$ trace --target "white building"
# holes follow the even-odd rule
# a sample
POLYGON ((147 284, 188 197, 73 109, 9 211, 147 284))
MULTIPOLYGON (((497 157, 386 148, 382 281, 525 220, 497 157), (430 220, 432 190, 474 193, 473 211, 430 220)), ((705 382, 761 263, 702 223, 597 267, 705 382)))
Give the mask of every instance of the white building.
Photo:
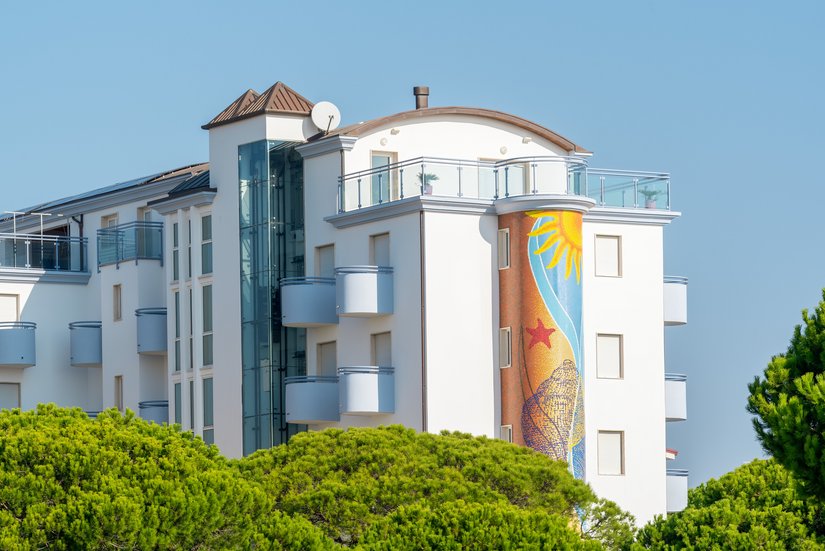
POLYGON ((513 441, 569 461, 575 474, 643 521, 685 505, 687 473, 666 468, 666 421, 685 420, 685 377, 665 374, 663 329, 686 322, 686 279, 663 276, 663 228, 680 214, 671 210, 668 174, 593 169, 588 151, 540 125, 502 112, 462 107, 427 107, 427 88, 416 88, 416 109, 338 129, 338 110, 327 103, 314 104, 279 82, 261 95, 250 89, 206 125, 210 139, 209 162, 124 183, 5 215, 0 232, 0 407, 31 407, 42 401, 94 411, 109 407, 130 408, 151 419, 178 422, 233 457, 281 443, 300 430, 399 423, 424 431, 458 430, 513 441))

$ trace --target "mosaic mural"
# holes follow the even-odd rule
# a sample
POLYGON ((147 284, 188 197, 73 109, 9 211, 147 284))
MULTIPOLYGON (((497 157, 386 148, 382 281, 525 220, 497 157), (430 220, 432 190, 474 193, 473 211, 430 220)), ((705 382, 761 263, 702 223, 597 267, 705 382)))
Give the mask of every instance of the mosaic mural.
POLYGON ((518 334, 513 334, 513 345, 519 347, 517 354, 522 401, 520 427, 524 444, 556 459, 566 460, 577 478, 584 478, 585 456, 583 392, 584 388, 581 337, 582 325, 582 213, 567 211, 521 212, 522 221, 510 230, 526 231, 526 240, 516 239, 516 243, 526 243, 526 249, 514 250, 513 254, 527 254, 518 273, 520 291, 519 320, 518 334))

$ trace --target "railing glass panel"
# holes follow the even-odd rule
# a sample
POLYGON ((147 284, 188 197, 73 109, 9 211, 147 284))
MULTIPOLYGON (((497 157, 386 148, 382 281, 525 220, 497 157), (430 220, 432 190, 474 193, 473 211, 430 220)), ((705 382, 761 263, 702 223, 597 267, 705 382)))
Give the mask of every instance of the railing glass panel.
POLYGON ((579 157, 555 156, 536 156, 493 161, 420 157, 348 174, 339 178, 338 197, 338 212, 345 212, 421 195, 489 200, 535 194, 567 194, 587 196, 595 200, 598 206, 632 208, 670 209, 670 177, 665 173, 637 172, 588 168, 585 160, 579 157))
POLYGON ((138 221, 110 227, 98 229, 97 236, 98 266, 110 264, 116 264, 124 261, 145 259, 162 261, 163 255, 162 239, 163 224, 159 222, 138 221))
POLYGON ((83 272, 87 271, 87 239, 78 237, 58 236, 30 234, 14 234, 0 233, 0 268, 7 268, 60 271, 83 272))

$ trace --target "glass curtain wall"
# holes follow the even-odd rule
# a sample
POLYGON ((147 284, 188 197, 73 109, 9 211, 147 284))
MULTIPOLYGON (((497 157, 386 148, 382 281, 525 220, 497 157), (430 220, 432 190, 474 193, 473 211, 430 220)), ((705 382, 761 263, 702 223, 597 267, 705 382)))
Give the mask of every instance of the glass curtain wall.
POLYGON ((291 435, 306 430, 306 426, 286 424, 284 403, 284 377, 306 374, 306 334, 303 328, 287 328, 282 326, 278 283, 281 277, 304 276, 304 255, 303 160, 294 148, 297 143, 263 140, 239 146, 239 165, 241 276, 243 438, 244 454, 286 442, 291 435))

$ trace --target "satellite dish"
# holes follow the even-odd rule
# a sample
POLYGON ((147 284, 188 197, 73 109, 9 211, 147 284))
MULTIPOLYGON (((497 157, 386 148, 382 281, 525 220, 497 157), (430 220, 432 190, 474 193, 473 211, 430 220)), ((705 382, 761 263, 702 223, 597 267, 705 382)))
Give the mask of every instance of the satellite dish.
POLYGON ((323 101, 314 105, 311 112, 311 120, 316 127, 323 132, 328 132, 337 128, 340 123, 340 111, 335 105, 327 101, 323 101))

